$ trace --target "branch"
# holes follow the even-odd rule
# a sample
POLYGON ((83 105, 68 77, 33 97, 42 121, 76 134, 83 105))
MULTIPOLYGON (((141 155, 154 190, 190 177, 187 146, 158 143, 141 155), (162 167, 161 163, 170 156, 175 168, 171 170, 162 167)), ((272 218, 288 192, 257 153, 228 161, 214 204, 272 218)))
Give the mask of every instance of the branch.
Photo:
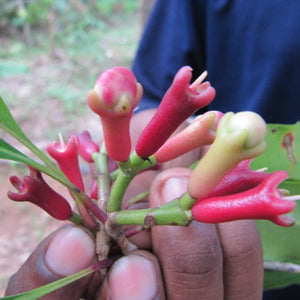
POLYGON ((275 262, 269 261, 265 261, 264 264, 264 269, 270 271, 277 271, 289 273, 291 274, 300 273, 300 265, 288 262, 289 263, 275 262))

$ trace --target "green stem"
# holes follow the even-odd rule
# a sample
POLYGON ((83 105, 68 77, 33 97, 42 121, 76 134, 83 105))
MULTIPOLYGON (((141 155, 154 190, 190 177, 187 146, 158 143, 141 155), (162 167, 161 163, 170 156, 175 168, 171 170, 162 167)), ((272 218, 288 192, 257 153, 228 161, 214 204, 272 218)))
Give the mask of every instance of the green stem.
POLYGON ((98 199, 101 201, 100 206, 103 210, 105 205, 108 200, 110 191, 110 186, 111 182, 109 173, 108 168, 108 159, 106 150, 104 144, 103 144, 101 148, 101 149, 100 153, 94 153, 93 156, 97 169, 98 176, 97 180, 98 186, 98 199))
POLYGON ((96 230, 98 229, 98 225, 95 220, 89 212, 86 206, 86 201, 83 193, 80 192, 70 191, 74 200, 75 200, 77 207, 78 210, 85 223, 88 227, 93 229, 96 230))
POLYGON ((84 221, 82 217, 78 214, 74 212, 72 212, 72 214, 70 218, 69 217, 69 221, 76 225, 84 225, 84 221))
POLYGON ((111 181, 115 181, 117 179, 120 169, 117 169, 115 170, 110 173, 110 177, 111 181))
POLYGON ((120 172, 111 190, 110 196, 108 200, 106 210, 107 208, 107 212, 113 212, 121 209, 122 203, 124 196, 125 193, 130 183, 136 174, 132 173, 133 174, 125 174, 122 172, 120 172))
MULTIPOLYGON (((156 158, 153 154, 148 160, 143 160, 142 163, 138 160, 140 159, 135 159, 133 160, 140 165, 139 166, 140 171, 141 171, 148 168, 153 167, 157 164, 156 158)), ((117 179, 118 175, 121 171, 120 168, 118 168, 110 173, 110 175, 111 181, 115 181, 117 179)), ((136 153, 133 153, 131 157, 137 156, 137 158, 139 158, 136 153)))
POLYGON ((141 171, 148 168, 153 166, 157 163, 154 156, 149 158, 149 160, 145 160, 140 157, 134 152, 133 152, 130 157, 128 161, 124 162, 119 162, 119 172, 116 180, 111 190, 110 196, 108 200, 107 207, 107 212, 112 212, 120 210, 121 208, 124 195, 130 183, 135 176, 141 171))
POLYGON ((192 205, 195 204, 195 203, 197 200, 193 198, 187 193, 183 194, 179 200, 181 208, 187 210, 191 209, 192 205))
POLYGON ((115 223, 121 225, 143 225, 146 227, 152 227, 158 225, 174 225, 187 226, 192 220, 191 210, 184 210, 180 205, 180 199, 174 199, 172 205, 153 208, 134 210, 122 210, 117 212, 113 215, 115 223))

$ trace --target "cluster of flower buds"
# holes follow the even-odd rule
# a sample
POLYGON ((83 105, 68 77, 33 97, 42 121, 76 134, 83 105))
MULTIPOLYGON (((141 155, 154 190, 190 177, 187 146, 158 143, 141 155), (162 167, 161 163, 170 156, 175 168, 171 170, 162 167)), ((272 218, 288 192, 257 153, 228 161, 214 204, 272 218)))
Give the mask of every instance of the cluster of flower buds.
MULTIPOLYGON (((186 129, 175 135, 172 135, 178 127, 198 110, 209 105, 214 98, 215 91, 208 81, 203 81, 207 75, 205 71, 195 82, 191 83, 192 69, 186 65, 177 72, 172 84, 164 96, 155 114, 141 134, 131 157, 132 146, 130 134, 130 123, 134 109, 142 98, 142 88, 131 71, 122 67, 114 67, 100 74, 93 89, 88 93, 87 100, 89 106, 100 118, 105 148, 110 161, 118 162, 120 167, 127 166, 124 175, 123 170, 118 173, 122 178, 117 179, 112 188, 123 190, 120 192, 110 192, 113 197, 122 197, 132 178, 146 168, 152 168, 202 146, 210 147, 193 171, 189 180, 187 191, 193 201, 189 208, 194 219, 201 222, 216 223, 242 219, 266 219, 282 226, 291 226, 294 220, 284 215, 295 209, 295 197, 286 197, 286 192, 276 187, 289 176, 285 171, 278 171, 271 174, 251 170, 250 161, 264 151, 266 147, 265 137, 267 132, 266 124, 260 116, 253 112, 223 113, 216 111, 210 111, 194 118, 186 129)), ((77 203, 79 212, 90 227, 97 228, 94 216, 105 223, 107 216, 97 208, 92 199, 98 199, 98 183, 94 181, 89 198, 85 193, 85 189, 79 165, 79 156, 89 163, 94 163, 93 154, 100 151, 99 145, 93 141, 87 130, 76 136, 71 136, 67 144, 54 142, 47 147, 47 151, 70 181, 78 190, 77 197, 72 194, 77 203)), ((18 201, 29 201, 41 207, 54 217, 62 220, 70 218, 72 212, 68 202, 49 187, 38 171, 31 169, 30 176, 25 176, 23 180, 15 176, 10 178, 12 184, 17 189, 18 193, 9 192, 9 198, 18 201)), ((113 212, 115 207, 122 207, 118 204, 110 206, 109 212, 113 212)))
POLYGON ((288 201, 277 187, 279 183, 288 177, 288 173, 283 171, 274 172, 273 174, 252 171, 249 166, 250 159, 260 155, 266 148, 265 138, 267 130, 264 120, 258 115, 252 112, 241 112, 236 114, 230 113, 225 114, 219 122, 215 139, 207 153, 201 160, 190 177, 188 187, 188 191, 191 196, 197 200, 192 209, 192 214, 194 219, 202 222, 211 223, 216 223, 230 221, 240 219, 266 219, 282 226, 291 226, 294 222, 292 219, 283 215, 292 211, 296 205, 294 201, 288 201))
MULTIPOLYGON (((158 225, 171 225, 186 226, 195 221, 214 224, 244 219, 261 219, 270 221, 279 226, 292 226, 295 222, 290 214, 295 208, 300 195, 289 195, 289 191, 280 188, 280 184, 289 177, 288 172, 281 170, 270 173, 261 170, 253 171, 250 166, 251 161, 266 150, 266 142, 267 126, 264 120, 255 112, 222 113, 218 111, 209 111, 196 117, 192 116, 200 109, 207 107, 215 97, 215 90, 208 81, 204 81, 208 73, 203 73, 191 84, 192 70, 189 66, 184 66, 178 72, 149 123, 142 131, 134 148, 130 134, 130 123, 135 109, 142 97, 143 89, 132 72, 124 67, 116 67, 106 70, 97 78, 94 88, 88 92, 87 101, 90 109, 100 117, 103 140, 100 145, 94 142, 89 132, 85 130, 78 135, 71 135, 65 145, 61 136, 60 142, 53 142, 47 146, 48 157, 33 145, 22 132, 7 111, 0 98, 1 112, 4 116, 0 122, 0 126, 28 148, 40 159, 41 163, 24 155, 0 138, 0 156, 28 164, 29 168, 29 175, 23 177, 11 176, 10 181, 16 191, 8 191, 8 197, 14 201, 26 201, 38 206, 54 218, 63 221, 67 220, 85 226, 96 238, 96 250, 99 262, 58 282, 40 288, 31 294, 34 297, 70 282, 104 268, 110 267, 117 257, 112 257, 118 247, 125 255, 137 248, 127 238, 145 229, 158 225), (205 147, 203 157, 185 172, 189 176, 186 193, 179 197, 157 207, 133 209, 133 205, 148 196, 149 191, 144 191, 130 199, 124 200, 127 189, 136 175, 149 170, 161 170, 163 164, 201 147, 205 147), (76 212, 72 210, 69 201, 49 186, 43 177, 41 171, 64 184, 76 205, 76 212), (90 188, 82 175, 80 163, 85 162, 96 166, 89 165, 93 181, 90 188), (180 132, 175 134, 176 130, 185 120, 188 125, 180 132)), ((288 149, 284 140, 282 147, 288 149)), ((28 299, 27 292, 22 299, 28 299)))
POLYGON ((185 66, 179 70, 175 76, 172 84, 164 96, 155 114, 141 134, 137 142, 135 150, 138 155, 143 158, 146 158, 155 153, 167 140, 178 127, 182 123, 191 116, 198 110, 208 105, 215 98, 215 90, 208 81, 202 82, 205 79, 206 73, 192 84, 190 82, 192 75, 192 68, 185 66))

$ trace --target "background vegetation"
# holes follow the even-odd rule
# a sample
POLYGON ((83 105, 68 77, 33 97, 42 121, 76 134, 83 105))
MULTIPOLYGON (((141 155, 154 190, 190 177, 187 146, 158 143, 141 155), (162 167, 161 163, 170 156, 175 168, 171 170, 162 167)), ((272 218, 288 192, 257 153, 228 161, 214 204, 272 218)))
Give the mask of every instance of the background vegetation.
POLYGON ((83 116, 86 111, 86 93, 93 85, 99 73, 110 66, 117 65, 130 66, 141 32, 141 7, 138 0, 72 0, 68 1, 56 0, 0 0, 0 94, 13 111, 21 118, 20 122, 27 123, 29 118, 42 129, 33 131, 31 137, 35 139, 54 137, 55 128, 65 125, 60 130, 69 132, 72 128, 64 123, 66 118, 69 123, 75 118, 83 116), (34 115, 34 111, 38 111, 38 115, 34 115))

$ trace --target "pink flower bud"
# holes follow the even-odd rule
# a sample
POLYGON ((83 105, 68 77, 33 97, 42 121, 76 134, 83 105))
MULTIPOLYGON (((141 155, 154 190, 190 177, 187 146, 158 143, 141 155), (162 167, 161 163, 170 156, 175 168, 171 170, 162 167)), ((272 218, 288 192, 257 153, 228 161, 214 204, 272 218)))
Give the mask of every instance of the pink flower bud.
POLYGON ((132 117, 133 111, 140 100, 142 95, 142 88, 131 71, 122 67, 115 67, 105 71, 98 77, 94 89, 90 91, 87 97, 88 104, 93 111, 100 116, 103 130, 105 144, 108 155, 113 159, 117 161, 126 161, 130 155, 131 147, 131 140, 129 130, 130 121, 132 117))
POLYGON ((94 143, 89 132, 86 130, 83 131, 83 132, 78 135, 77 135, 79 143, 78 148, 78 152, 81 157, 86 161, 92 163, 94 162, 92 158, 92 154, 96 152, 99 152, 100 148, 99 147, 96 143, 94 143))
POLYGON ((267 177, 257 186, 251 189, 231 195, 201 199, 194 204, 192 208, 192 214, 194 219, 200 222, 211 223, 218 223, 242 219, 265 219, 281 226, 290 226, 295 222, 290 218, 283 215, 290 212, 295 208, 296 204, 294 201, 290 201, 287 196, 286 199, 282 197, 281 192, 276 186, 288 177, 288 173, 284 171, 276 171, 267 177))
POLYGON ((265 150, 266 146, 265 138, 267 125, 260 116, 253 112, 241 112, 234 114, 230 111, 222 117, 218 125, 215 139, 208 151, 195 168, 189 180, 188 187, 188 192, 192 198, 199 199, 207 196, 218 184, 227 173, 242 161, 244 160, 253 158, 259 155, 265 150))
POLYGON ((84 186, 79 166, 78 157, 78 144, 79 144, 77 136, 72 136, 68 141, 67 145, 64 145, 62 141, 61 144, 55 141, 47 146, 47 150, 50 156, 56 160, 60 168, 63 172, 73 184, 81 190, 84 191, 84 186))
POLYGON ((249 167, 251 160, 244 160, 235 167, 228 173, 226 174, 214 189, 213 191, 208 194, 205 198, 215 197, 229 195, 245 191, 250 189, 258 185, 266 178, 271 174, 259 171, 254 171, 249 167))
POLYGON ((96 178, 93 182, 90 193, 90 198, 93 199, 98 200, 98 182, 96 178))
POLYGON ((210 111, 206 113, 195 118, 189 126, 179 133, 173 137, 169 138, 158 151, 154 154, 157 161, 161 163, 174 159, 186 153, 202 146, 211 144, 214 140, 216 132, 217 125, 223 113, 214 111, 210 111))
POLYGON ((164 96, 155 114, 149 123, 143 131, 136 144, 136 152, 141 158, 146 158, 150 156, 158 150, 178 127, 181 123, 189 117, 199 109, 208 105, 213 99, 215 95, 215 91, 209 82, 202 83, 203 77, 200 81, 196 80, 193 84, 190 85, 190 80, 192 76, 192 69, 188 66, 184 66, 179 70, 175 76, 172 84, 164 96))
POLYGON ((18 192, 9 191, 8 196, 11 200, 18 201, 27 201, 32 203, 38 206, 44 210, 50 215, 55 218, 59 220, 67 220, 71 217, 72 213, 71 207, 67 200, 51 188, 44 180, 40 172, 30 168, 30 175, 23 178, 23 180, 15 176, 10 176, 10 181, 15 188, 18 192))

